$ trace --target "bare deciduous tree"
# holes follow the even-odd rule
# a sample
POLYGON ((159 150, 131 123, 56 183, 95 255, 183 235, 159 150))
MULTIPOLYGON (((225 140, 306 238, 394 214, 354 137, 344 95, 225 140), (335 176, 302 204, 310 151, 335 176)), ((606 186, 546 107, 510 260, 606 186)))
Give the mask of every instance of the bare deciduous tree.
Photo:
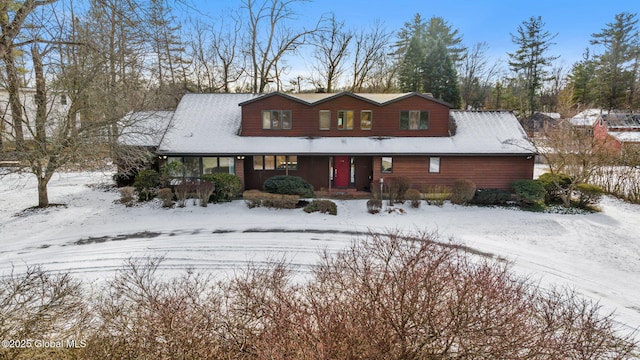
POLYGON ((354 36, 352 32, 348 30, 344 30, 344 23, 337 20, 334 13, 327 20, 328 22, 327 29, 320 30, 313 35, 313 42, 315 47, 314 54, 316 61, 314 66, 319 80, 317 83, 329 93, 333 92, 337 82, 343 74, 345 70, 345 63, 349 54, 349 45, 354 36))
POLYGON ((312 28, 297 31, 288 26, 287 21, 292 20, 296 15, 292 5, 306 0, 243 0, 243 7, 248 13, 248 29, 249 35, 247 42, 250 63, 251 91, 255 93, 263 93, 269 83, 277 81, 275 72, 278 68, 282 68, 281 62, 284 56, 293 53, 301 46, 305 45, 305 38, 318 30, 319 23, 312 28))
POLYGON ((466 48, 462 55, 460 69, 461 69, 460 84, 460 92, 464 108, 480 109, 484 107, 487 101, 491 91, 492 81, 498 73, 499 67, 499 63, 495 63, 489 67, 489 60, 486 55, 488 44, 483 42, 475 44, 472 48, 466 48))
POLYGON ((385 59, 385 54, 389 53, 389 49, 391 34, 386 31, 380 21, 376 20, 372 26, 372 30, 363 30, 355 35, 353 43, 355 48, 352 51, 353 56, 352 73, 352 82, 350 91, 355 92, 361 92, 366 82, 369 81, 373 71, 376 67, 381 59, 385 59))

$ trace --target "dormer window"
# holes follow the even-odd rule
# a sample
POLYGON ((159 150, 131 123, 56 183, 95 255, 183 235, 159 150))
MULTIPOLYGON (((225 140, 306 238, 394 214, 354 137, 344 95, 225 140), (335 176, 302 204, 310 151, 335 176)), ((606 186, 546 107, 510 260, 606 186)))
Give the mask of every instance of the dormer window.
POLYGON ((429 112, 427 111, 409 110, 411 111, 400 111, 400 130, 427 130, 429 125, 429 112))
POLYGON ((283 129, 287 130, 292 128, 292 121, 291 110, 262 110, 262 129, 283 129))
POLYGON ((352 110, 341 110, 337 112, 337 129, 340 130, 351 130, 353 129, 354 121, 354 111, 352 110))

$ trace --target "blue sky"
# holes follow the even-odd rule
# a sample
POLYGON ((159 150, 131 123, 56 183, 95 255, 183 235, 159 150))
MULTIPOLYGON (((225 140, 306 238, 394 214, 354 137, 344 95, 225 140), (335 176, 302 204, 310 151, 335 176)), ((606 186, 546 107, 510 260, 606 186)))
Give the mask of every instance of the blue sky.
MULTIPOLYGON (((604 1, 582 0, 544 0, 530 1, 510 0, 460 0, 456 1, 442 0, 437 1, 427 0, 314 0, 297 4, 302 22, 308 21, 310 25, 322 15, 333 12, 339 20, 344 21, 346 26, 357 29, 371 25, 374 20, 379 19, 388 31, 397 31, 418 12, 426 19, 435 16, 443 17, 453 28, 457 28, 463 37, 463 42, 469 47, 478 42, 484 41, 489 44, 489 53, 495 61, 508 59, 506 53, 516 49, 511 40, 510 33, 516 33, 518 25, 532 16, 541 16, 549 33, 559 33, 555 39, 556 45, 549 50, 549 55, 559 55, 566 68, 581 58, 582 54, 589 45, 590 34, 598 32, 614 19, 615 14, 623 12, 640 13, 640 0, 612 0, 604 1)), ((217 19, 220 13, 240 6, 241 0, 192 0, 201 12, 217 19)))

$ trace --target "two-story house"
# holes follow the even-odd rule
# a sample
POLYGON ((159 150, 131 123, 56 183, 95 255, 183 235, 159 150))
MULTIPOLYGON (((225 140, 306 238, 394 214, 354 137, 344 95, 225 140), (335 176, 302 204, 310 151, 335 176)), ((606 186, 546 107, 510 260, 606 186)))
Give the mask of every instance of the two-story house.
POLYGON ((177 161, 183 163, 184 177, 197 177, 204 173, 224 172, 234 173, 241 178, 245 189, 261 188, 265 180, 272 176, 283 174, 302 176, 317 189, 349 189, 366 190, 383 178, 393 176, 408 176, 419 190, 422 185, 450 185, 457 179, 471 179, 480 188, 496 188, 509 189, 513 180, 533 178, 534 151, 524 130, 511 112, 451 111, 448 104, 421 93, 385 94, 322 93, 308 94, 189 94, 184 96, 173 115, 170 128, 162 139, 158 150, 161 158, 168 162, 177 161))

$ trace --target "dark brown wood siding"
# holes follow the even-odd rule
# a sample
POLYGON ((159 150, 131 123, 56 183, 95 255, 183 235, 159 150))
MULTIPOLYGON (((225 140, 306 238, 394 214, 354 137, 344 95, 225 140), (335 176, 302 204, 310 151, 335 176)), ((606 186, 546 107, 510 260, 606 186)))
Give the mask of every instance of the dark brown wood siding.
MULTIPOLYGON (((329 180, 329 156, 298 156, 298 165, 296 170, 289 170, 288 175, 301 177, 308 181, 315 189, 328 188, 329 180)), ((264 182, 269 178, 276 175, 285 175, 288 173, 284 170, 253 170, 253 156, 247 156, 244 161, 244 177, 246 189, 262 189, 264 182)))
POLYGON ((473 181, 478 188, 497 188, 511 191, 511 183, 516 180, 533 178, 534 158, 528 159, 523 156, 484 156, 462 156, 440 157, 440 173, 429 173, 429 156, 395 156, 393 160, 393 174, 382 174, 380 169, 381 157, 374 157, 374 180, 377 184, 380 177, 401 176, 409 176, 412 180, 412 187, 419 189, 424 185, 444 185, 451 186, 456 179, 468 179, 473 181))
POLYGON ((423 136, 436 137, 449 136, 449 118, 450 110, 447 106, 416 95, 381 107, 368 102, 348 96, 343 96, 317 105, 311 106, 280 96, 275 95, 242 106, 242 136, 301 136, 326 137, 349 136, 409 136, 423 136), (292 128, 288 130, 262 129, 262 110, 292 110, 292 128), (417 110, 429 112, 429 128, 425 130, 400 130, 400 111, 417 110), (354 110, 354 125, 352 130, 337 130, 337 112, 341 110, 354 110), (319 123, 319 114, 321 110, 329 110, 331 114, 330 130, 320 130, 319 123), (372 111, 372 125, 371 130, 361 130, 360 125, 360 117, 361 111, 372 111))

